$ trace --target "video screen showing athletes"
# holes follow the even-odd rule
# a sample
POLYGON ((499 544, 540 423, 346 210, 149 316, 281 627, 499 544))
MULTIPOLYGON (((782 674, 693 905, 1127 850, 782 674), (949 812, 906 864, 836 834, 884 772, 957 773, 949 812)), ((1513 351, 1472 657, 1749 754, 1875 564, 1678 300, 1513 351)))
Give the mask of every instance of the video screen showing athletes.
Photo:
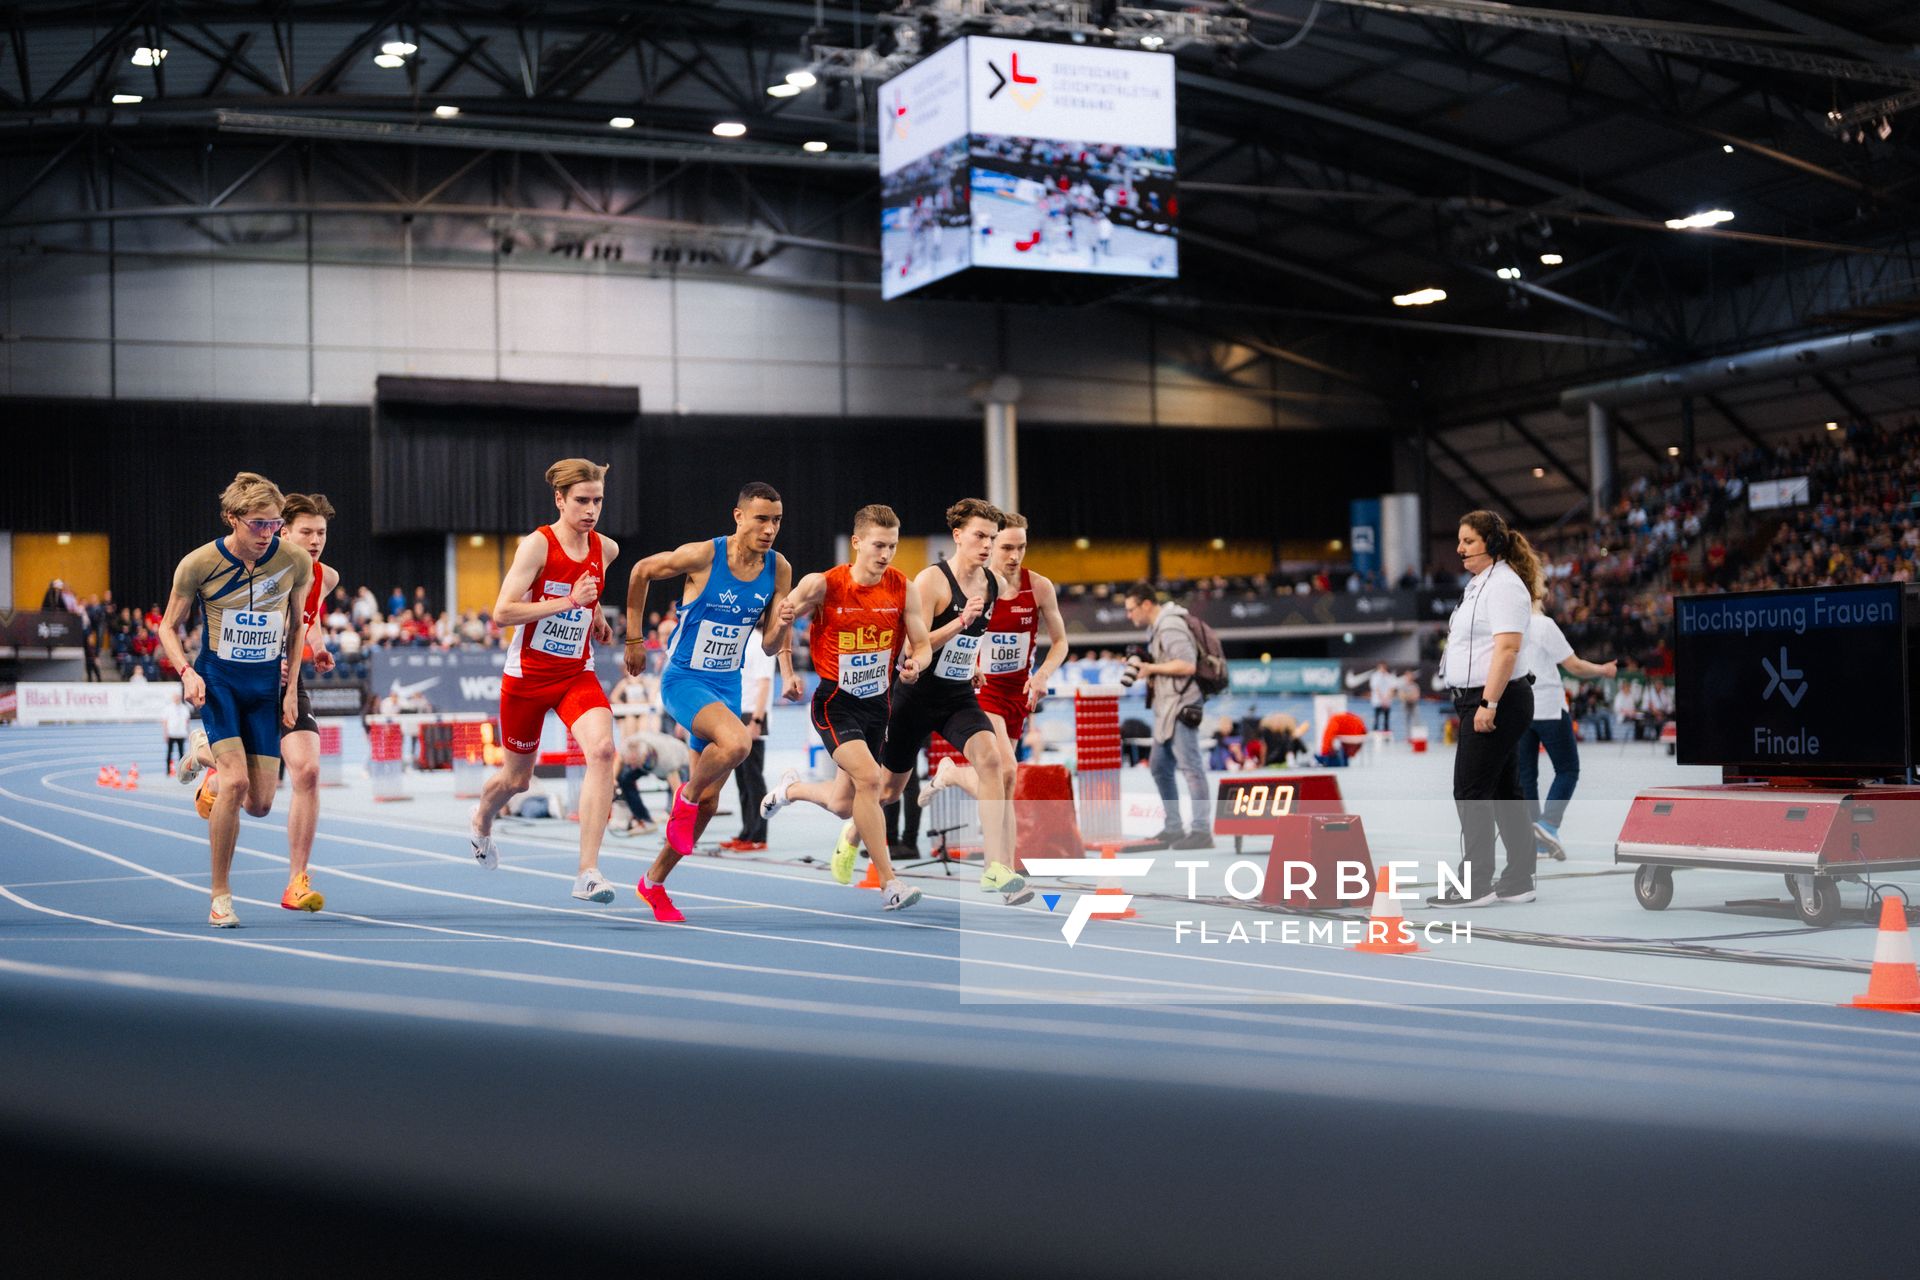
POLYGON ((962 134, 943 147, 907 164, 885 176, 882 189, 881 249, 883 262, 882 297, 890 299, 969 266, 968 139, 962 134))
POLYGON ((972 263, 976 266, 1173 278, 1177 275, 1177 201, 1173 149, 981 135, 971 138, 972 263))

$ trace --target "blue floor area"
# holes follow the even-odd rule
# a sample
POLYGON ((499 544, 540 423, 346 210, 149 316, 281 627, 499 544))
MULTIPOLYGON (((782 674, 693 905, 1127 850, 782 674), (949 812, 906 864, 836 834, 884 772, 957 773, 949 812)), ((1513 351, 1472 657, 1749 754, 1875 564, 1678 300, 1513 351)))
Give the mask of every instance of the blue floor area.
MULTIPOLYGON (((543 828, 502 825, 502 870, 476 869, 449 803, 375 806, 351 787, 325 793, 313 864, 332 909, 310 916, 277 908, 285 873, 284 792, 269 819, 243 821, 234 879, 241 930, 206 929, 206 831, 179 788, 154 774, 134 793, 95 787, 98 765, 152 751, 152 731, 110 727, 0 731, 0 1008, 0 1046, 17 1066, 0 1078, 7 1124, 33 1141, 198 1169, 194 1124, 217 1116, 227 1154, 370 1198, 397 1194, 458 1208, 484 1194, 503 1224, 548 1231, 571 1204, 689 1214, 707 1230, 716 1206, 691 1194, 739 1178, 763 1196, 733 1206, 749 1254, 820 1188, 770 1191, 758 1161, 773 1160, 798 1180, 853 1179, 797 1224, 810 1248, 863 1239, 875 1266, 917 1256, 902 1240, 876 1239, 861 1206, 862 1169, 941 1192, 945 1263, 998 1260, 1020 1272, 1077 1264, 1074 1242, 1038 1229, 1061 1211, 1025 1201, 1019 1231, 993 1230, 968 1202, 1055 1179, 1095 1224, 1126 1219, 1088 1201, 1102 1153, 1184 1189, 1167 1197, 1198 1219, 1158 1222, 1093 1246, 1130 1275, 1197 1247, 1231 1260, 1260 1258, 1257 1222, 1209 1211, 1208 1186, 1248 1209, 1265 1201, 1259 1152, 1345 1178, 1355 1153, 1298 1148, 1296 1135, 1372 1134, 1395 1154, 1379 1193, 1438 1196, 1497 1154, 1554 1167, 1574 1135, 1609 1135, 1595 1193, 1631 1196, 1651 1143, 1666 1174, 1747 1151, 1742 1179, 1873 1158, 1912 1169, 1920 1146, 1920 1018, 1860 1012, 1804 995, 1723 999, 1712 982, 1620 981, 1509 962, 1355 955, 1335 948, 1282 947, 1230 958, 1172 949, 1165 919, 1106 925, 1089 946, 1066 947, 1055 914, 986 904, 968 878, 918 874, 929 899, 901 916, 798 861, 687 859, 670 883, 691 923, 662 927, 627 889, 611 908, 570 899, 575 853, 543 828), (671 1135, 699 1173, 604 1185, 671 1135), (1020 999, 1019 991, 1098 978, 1125 999, 1020 999), (325 1113, 289 1144, 279 1080, 325 1113), (356 1108, 376 1091, 383 1141, 356 1108), (1062 1164, 1061 1142, 1090 1143, 1083 1160, 1062 1164)), ((609 839, 601 863, 628 886, 652 851, 609 839)))

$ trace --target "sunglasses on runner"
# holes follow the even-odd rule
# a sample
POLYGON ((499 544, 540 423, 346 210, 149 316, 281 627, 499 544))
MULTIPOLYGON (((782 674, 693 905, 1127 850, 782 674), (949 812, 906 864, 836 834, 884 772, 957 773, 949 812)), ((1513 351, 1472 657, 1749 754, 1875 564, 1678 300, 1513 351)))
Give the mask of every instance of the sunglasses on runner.
POLYGON ((243 521, 254 534, 261 535, 279 532, 286 524, 285 519, 248 519, 243 521))

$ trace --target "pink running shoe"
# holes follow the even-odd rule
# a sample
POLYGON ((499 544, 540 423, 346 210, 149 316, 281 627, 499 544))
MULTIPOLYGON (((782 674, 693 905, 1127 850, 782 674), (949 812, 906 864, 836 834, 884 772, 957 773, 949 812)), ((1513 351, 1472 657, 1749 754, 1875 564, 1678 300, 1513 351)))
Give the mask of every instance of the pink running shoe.
POLYGON ((656 922, 665 923, 676 923, 685 922, 685 917, 672 902, 664 886, 650 887, 643 877, 636 887, 638 895, 653 911, 656 922))
POLYGON ((665 834, 667 847, 674 852, 683 856, 689 855, 693 852, 694 829, 699 813, 699 806, 684 799, 685 783, 676 787, 665 834))

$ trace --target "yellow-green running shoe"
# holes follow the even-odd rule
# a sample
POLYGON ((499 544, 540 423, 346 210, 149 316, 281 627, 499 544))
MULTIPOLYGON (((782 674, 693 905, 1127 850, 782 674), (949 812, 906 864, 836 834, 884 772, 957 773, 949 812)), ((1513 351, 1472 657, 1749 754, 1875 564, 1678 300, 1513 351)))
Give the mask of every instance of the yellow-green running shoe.
POLYGON ((856 824, 850 821, 841 828, 839 841, 831 857, 830 866, 833 877, 839 884, 847 885, 852 882, 854 866, 859 854, 856 824))
POLYGON ((1011 905, 1018 905, 1032 900, 1035 895, 1023 877, 1004 864, 990 863, 980 879, 980 886, 983 892, 998 892, 1004 895, 1005 901, 1011 905))

